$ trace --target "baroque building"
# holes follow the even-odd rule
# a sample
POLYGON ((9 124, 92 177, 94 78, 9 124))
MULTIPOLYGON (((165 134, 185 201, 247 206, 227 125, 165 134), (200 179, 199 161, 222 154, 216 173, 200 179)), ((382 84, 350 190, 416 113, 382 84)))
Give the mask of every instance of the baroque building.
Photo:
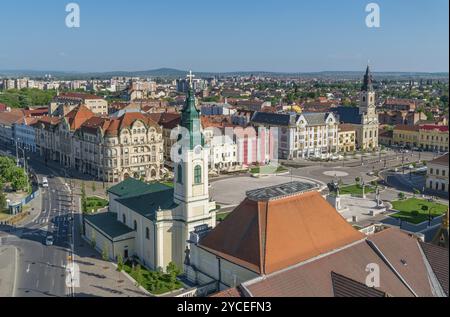
POLYGON ((359 107, 350 107, 340 106, 334 109, 335 112, 338 116, 341 123, 349 124, 353 125, 356 131, 356 145, 359 150, 373 150, 378 148, 378 124, 379 126, 378 116, 376 110, 376 94, 373 85, 373 78, 369 67, 368 65, 364 77, 363 84, 361 88, 360 96, 359 107))
POLYGON ((110 118, 97 116, 89 109, 83 105, 77 107, 62 118, 44 117, 38 120, 34 125, 36 133, 36 143, 42 156, 47 161, 51 160, 59 163, 66 168, 71 168, 100 180, 114 183, 119 182, 129 177, 151 181, 158 180, 162 177, 161 172, 164 164, 162 131, 158 124, 142 113, 126 113, 116 118, 110 118))

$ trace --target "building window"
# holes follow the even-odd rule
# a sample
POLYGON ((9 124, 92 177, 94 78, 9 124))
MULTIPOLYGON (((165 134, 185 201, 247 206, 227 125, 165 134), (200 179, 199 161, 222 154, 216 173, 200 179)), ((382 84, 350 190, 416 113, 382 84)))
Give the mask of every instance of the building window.
POLYGON ((181 184, 183 183, 182 170, 182 166, 180 165, 178 165, 177 170, 177 183, 181 184))
POLYGON ((125 225, 126 223, 126 216, 124 213, 122 216, 122 221, 125 225))
POLYGON ((146 231, 145 235, 147 240, 151 239, 150 238, 150 232, 148 227, 146 227, 146 229, 145 233, 146 231))
POLYGON ((202 182, 202 169, 200 165, 197 165, 194 170, 194 180, 195 184, 201 184, 202 182))
POLYGON ((137 231, 137 223, 135 219, 134 222, 134 231, 137 231))

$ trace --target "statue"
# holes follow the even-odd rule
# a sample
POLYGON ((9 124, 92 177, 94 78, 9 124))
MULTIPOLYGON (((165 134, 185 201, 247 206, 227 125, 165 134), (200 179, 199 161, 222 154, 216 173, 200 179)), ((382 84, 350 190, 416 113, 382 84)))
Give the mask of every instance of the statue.
POLYGON ((190 250, 188 246, 186 246, 185 253, 185 259, 184 264, 188 266, 190 266, 190 250))
POLYGON ((364 198, 366 198, 365 189, 365 183, 366 182, 362 181, 362 198, 366 199, 364 198))

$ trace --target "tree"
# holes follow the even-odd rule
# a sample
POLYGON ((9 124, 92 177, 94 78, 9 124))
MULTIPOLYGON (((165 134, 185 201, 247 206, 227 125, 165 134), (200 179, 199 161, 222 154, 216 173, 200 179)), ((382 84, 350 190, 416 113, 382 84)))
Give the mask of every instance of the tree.
POLYGON ((108 261, 109 260, 109 256, 108 247, 107 243, 105 241, 104 246, 102 252, 102 258, 104 261, 108 261))
POLYGON ((135 266, 134 273, 135 279, 138 285, 141 286, 143 284, 143 280, 142 269, 140 264, 138 264, 135 266))
POLYGON ((84 180, 81 184, 81 198, 82 208, 82 212, 85 213, 87 212, 87 203, 86 196, 85 185, 84 180))
POLYGON ((416 195, 420 195, 420 190, 414 188, 413 192, 414 190, 414 197, 416 197, 416 195))
POLYGON ((403 192, 399 192, 401 193, 398 193, 398 197, 400 200, 404 200, 405 198, 405 194, 403 192))
POLYGON ((358 184, 360 181, 361 180, 360 177, 356 177, 355 180, 356 183, 358 184))
POLYGON ((4 187, 0 187, 0 212, 2 212, 7 206, 7 200, 6 196, 3 191, 2 188, 4 187))
POLYGON ((117 259, 117 271, 121 272, 123 269, 123 259, 121 255, 119 254, 118 258, 117 259))
POLYGON ((28 189, 28 181, 27 177, 25 173, 22 168, 16 167, 12 170, 12 175, 11 186, 14 191, 18 191, 22 190, 24 191, 28 189))

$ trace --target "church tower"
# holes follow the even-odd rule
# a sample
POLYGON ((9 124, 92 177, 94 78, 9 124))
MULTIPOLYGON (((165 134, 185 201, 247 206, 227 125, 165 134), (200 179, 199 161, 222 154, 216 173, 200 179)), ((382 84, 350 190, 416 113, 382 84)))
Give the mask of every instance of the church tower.
MULTIPOLYGON (((195 227, 205 225, 211 227, 215 227, 216 220, 215 213, 215 202, 210 202, 209 195, 208 158, 208 149, 204 147, 205 143, 201 127, 200 111, 196 108, 196 100, 192 82, 193 75, 190 72, 189 79, 189 87, 184 107, 181 115, 180 132, 178 136, 177 149, 178 158, 175 163, 174 168, 174 201, 178 206, 174 215, 178 221, 178 241, 179 245, 178 250, 185 250, 190 232, 194 231, 195 227)), ((176 257, 182 262, 184 253, 176 257)))
POLYGON ((360 97, 359 114, 362 115, 366 114, 369 117, 375 117, 376 100, 375 91, 373 87, 373 80, 369 65, 368 64, 364 78, 363 84, 361 90, 360 97))

